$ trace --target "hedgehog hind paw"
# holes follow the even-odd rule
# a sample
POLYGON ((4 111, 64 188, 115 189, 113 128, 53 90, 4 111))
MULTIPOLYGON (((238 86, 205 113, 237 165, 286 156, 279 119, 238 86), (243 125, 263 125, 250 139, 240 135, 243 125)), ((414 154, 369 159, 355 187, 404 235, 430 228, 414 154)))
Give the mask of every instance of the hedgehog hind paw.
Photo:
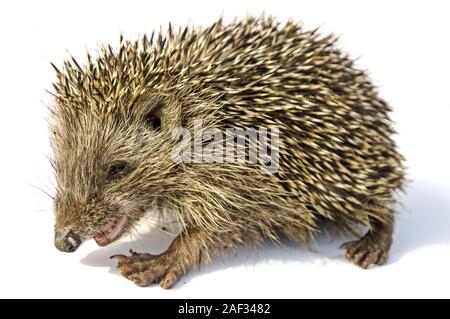
POLYGON ((346 250, 346 258, 355 264, 364 269, 366 269, 373 265, 381 265, 385 264, 388 259, 389 255, 389 245, 385 245, 382 239, 383 238, 379 238, 369 231, 367 234, 358 240, 345 243, 340 247, 346 250))

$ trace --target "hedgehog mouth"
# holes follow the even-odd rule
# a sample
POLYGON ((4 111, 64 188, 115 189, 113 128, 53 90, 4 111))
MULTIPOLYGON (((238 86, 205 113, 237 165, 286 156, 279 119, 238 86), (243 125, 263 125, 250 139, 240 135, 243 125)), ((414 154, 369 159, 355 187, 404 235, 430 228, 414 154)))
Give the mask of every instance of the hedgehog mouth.
POLYGON ((97 244, 97 245, 102 247, 108 245, 120 236, 123 232, 128 219, 126 215, 120 215, 115 217, 112 221, 100 229, 93 237, 97 244))

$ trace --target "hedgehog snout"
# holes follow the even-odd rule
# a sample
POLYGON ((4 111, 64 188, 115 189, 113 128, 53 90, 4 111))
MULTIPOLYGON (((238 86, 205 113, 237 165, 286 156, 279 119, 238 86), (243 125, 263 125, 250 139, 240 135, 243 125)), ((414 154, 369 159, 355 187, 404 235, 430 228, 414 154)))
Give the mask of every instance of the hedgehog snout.
POLYGON ((72 252, 76 251, 81 244, 82 242, 80 236, 72 230, 57 230, 56 228, 55 233, 55 240, 54 242, 57 249, 63 252, 72 252))

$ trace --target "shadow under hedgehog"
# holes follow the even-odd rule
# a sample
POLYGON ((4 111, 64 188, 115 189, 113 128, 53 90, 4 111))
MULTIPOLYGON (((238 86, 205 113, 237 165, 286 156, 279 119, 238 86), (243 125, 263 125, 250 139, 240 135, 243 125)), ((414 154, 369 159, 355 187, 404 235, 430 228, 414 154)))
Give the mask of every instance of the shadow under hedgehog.
POLYGON ((242 245, 254 245, 266 239, 278 242, 281 237, 307 244, 322 228, 323 224, 331 224, 342 234, 357 234, 360 226, 367 226, 368 232, 358 240, 344 244, 347 258, 364 268, 386 262, 392 240, 394 218, 395 190, 402 189, 404 177, 403 160, 392 138, 394 131, 389 115, 390 108, 379 96, 365 73, 354 67, 353 62, 336 47, 336 38, 305 30, 294 22, 280 23, 269 17, 241 19, 226 25, 220 20, 206 28, 187 28, 147 37, 132 43, 121 38, 118 50, 104 45, 95 59, 89 55, 82 66, 73 59, 65 62, 61 70, 55 67, 58 78, 54 86, 54 104, 50 107, 52 158, 57 184, 54 202, 55 220, 55 245, 60 251, 74 252, 83 241, 94 238, 100 246, 105 246, 131 231, 139 223, 145 222, 146 213, 151 210, 175 219, 182 230, 167 251, 159 255, 131 252, 130 256, 116 255, 121 273, 140 287, 158 281, 163 288, 170 288, 191 268, 210 261, 214 255, 242 245), (238 160, 219 163, 173 161, 171 154, 180 141, 173 134, 179 128, 191 129, 196 121, 201 121, 205 129, 252 128, 278 129, 279 168, 275 173, 265 174, 257 164, 238 160))

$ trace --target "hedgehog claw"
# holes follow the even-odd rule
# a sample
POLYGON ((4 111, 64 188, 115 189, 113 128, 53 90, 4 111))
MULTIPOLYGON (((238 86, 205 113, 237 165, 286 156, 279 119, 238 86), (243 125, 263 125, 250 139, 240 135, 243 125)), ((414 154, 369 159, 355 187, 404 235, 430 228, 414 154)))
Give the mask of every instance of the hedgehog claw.
POLYGON ((111 256, 111 258, 118 259, 117 267, 124 277, 132 281, 137 285, 141 287, 145 287, 155 282, 160 282, 160 287, 167 289, 173 286, 181 276, 182 272, 172 265, 171 259, 163 254, 158 256, 151 255, 146 253, 138 253, 130 250, 130 256, 118 255, 111 256))
POLYGON ((372 232, 368 232, 365 236, 358 240, 349 242, 343 244, 340 248, 346 249, 346 258, 354 263, 360 267, 366 269, 375 264, 378 265, 382 265, 387 261, 389 253, 389 247, 385 246, 383 241, 377 239, 372 232))
POLYGON ((128 257, 124 256, 126 255, 119 254, 115 254, 117 255, 113 255, 108 258, 112 259, 116 259, 120 261, 128 257))

